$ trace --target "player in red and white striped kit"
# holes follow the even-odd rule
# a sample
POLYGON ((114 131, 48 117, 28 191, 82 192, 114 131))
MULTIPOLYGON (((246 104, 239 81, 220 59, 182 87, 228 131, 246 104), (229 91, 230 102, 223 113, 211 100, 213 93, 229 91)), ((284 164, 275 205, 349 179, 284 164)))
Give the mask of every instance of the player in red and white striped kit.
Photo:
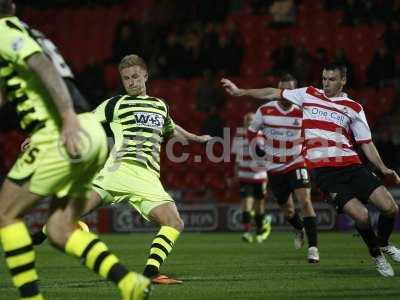
MULTIPOLYGON (((319 254, 317 246, 317 240, 316 217, 311 201, 310 180, 302 152, 303 145, 302 128, 302 118, 303 112, 299 107, 287 101, 286 102, 272 101, 261 106, 257 111, 254 120, 248 128, 248 136, 250 141, 253 140, 258 131, 262 131, 265 138, 264 145, 261 146, 265 156, 268 175, 269 187, 277 200, 287 220, 296 229, 295 248, 298 249, 302 247, 304 242, 304 230, 308 239, 308 251, 307 258, 310 263, 319 263, 319 254), (301 218, 295 209, 293 198, 296 198, 302 205, 303 218, 301 218)), ((295 89, 297 85, 296 79, 288 73, 281 78, 278 87, 284 89, 295 89)))
MULTIPOLYGON (((256 226, 256 241, 260 243, 267 239, 271 230, 270 218, 265 218, 265 201, 267 178, 267 173, 265 169, 265 161, 253 159, 250 154, 249 149, 249 143, 247 137, 247 129, 255 117, 253 113, 249 113, 244 116, 243 127, 238 127, 232 145, 232 154, 236 155, 235 173, 240 185, 240 196, 242 204, 242 222, 244 233, 242 237, 243 241, 249 242, 253 242, 254 238, 251 232, 252 226, 251 222, 252 218, 252 211, 254 207, 255 213, 254 218, 256 226)), ((258 138, 264 139, 260 132, 258 138)))
POLYGON ((384 277, 394 276, 394 271, 382 253, 387 255, 396 262, 400 262, 400 250, 394 246, 389 244, 389 238, 393 230, 395 218, 398 213, 398 206, 391 195, 375 174, 370 171, 363 165, 354 149, 355 144, 359 144, 367 159, 385 176, 392 178, 396 184, 400 184, 400 179, 394 170, 387 168, 381 159, 372 140, 370 130, 362 106, 358 103, 352 100, 343 92, 343 88, 346 83, 346 67, 334 63, 326 66, 322 74, 323 90, 316 89, 312 86, 293 90, 270 88, 242 90, 227 79, 222 79, 222 84, 229 93, 236 96, 247 95, 263 99, 277 98, 290 101, 303 109, 303 125, 307 166, 312 169, 312 175, 320 189, 330 194, 331 199, 339 212, 344 212, 354 220, 357 229, 368 247, 371 256, 379 273, 384 277), (380 212, 377 235, 372 228, 368 214, 367 203, 373 204, 380 212))

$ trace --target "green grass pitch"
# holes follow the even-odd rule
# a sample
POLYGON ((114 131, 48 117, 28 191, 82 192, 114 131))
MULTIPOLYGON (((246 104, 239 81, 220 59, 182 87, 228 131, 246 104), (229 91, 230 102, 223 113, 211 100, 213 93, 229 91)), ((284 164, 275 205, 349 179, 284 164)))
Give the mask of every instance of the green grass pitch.
MULTIPOLYGON (((294 250, 292 233, 273 233, 264 244, 246 244, 241 241, 239 234, 223 234, 185 233, 177 243, 173 253, 161 271, 184 280, 184 284, 172 286, 155 286, 150 300, 204 300, 307 299, 400 299, 400 265, 392 264, 398 275, 392 278, 383 278, 375 270, 359 237, 354 237, 348 233, 321 233, 319 237, 321 260, 320 264, 311 265, 306 262, 306 249, 294 250)), ((119 295, 113 285, 103 280, 81 267, 77 261, 49 247, 47 244, 37 248, 37 264, 41 280, 41 288, 47 299, 68 300, 119 299, 119 295)), ((132 234, 128 235, 106 235, 102 236, 112 249, 130 268, 141 272, 147 256, 147 251, 153 236, 149 234, 132 234)), ((17 299, 17 292, 13 289, 2 258, 0 265, 0 299, 17 299)), ((395 234, 392 239, 395 242, 400 240, 400 234, 395 234)))

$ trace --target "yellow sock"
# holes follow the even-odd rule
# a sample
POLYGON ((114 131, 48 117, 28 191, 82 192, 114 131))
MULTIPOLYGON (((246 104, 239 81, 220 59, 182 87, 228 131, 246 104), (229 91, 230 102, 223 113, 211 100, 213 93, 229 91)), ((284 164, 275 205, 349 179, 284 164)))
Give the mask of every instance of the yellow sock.
POLYGON ((0 238, 5 254, 5 258, 8 269, 9 268, 12 278, 12 282, 19 291, 21 299, 38 300, 42 300, 43 296, 40 294, 37 282, 38 280, 38 275, 35 268, 35 253, 33 249, 31 237, 24 223, 20 221, 19 222, 3 227, 0 231, 0 238))
POLYGON ((164 263, 172 249, 176 240, 179 238, 180 232, 172 227, 166 226, 162 226, 152 243, 149 256, 146 265, 144 273, 147 277, 152 277, 158 274, 161 264, 164 263))
POLYGON ((119 285, 120 281, 130 272, 121 264, 116 256, 109 252, 107 246, 95 234, 77 229, 71 235, 65 247, 66 253, 79 258, 86 267, 97 273, 104 278, 108 279, 119 285))

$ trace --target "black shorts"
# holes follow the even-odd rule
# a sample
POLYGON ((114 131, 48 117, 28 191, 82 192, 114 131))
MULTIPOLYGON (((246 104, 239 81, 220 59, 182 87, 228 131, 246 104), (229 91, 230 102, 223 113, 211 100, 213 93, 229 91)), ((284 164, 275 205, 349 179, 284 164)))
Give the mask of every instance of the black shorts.
POLYGON ((291 193, 295 190, 301 188, 310 188, 310 179, 307 168, 300 168, 289 172, 280 174, 268 174, 269 186, 278 203, 282 205, 287 202, 291 193))
POLYGON ((266 192, 266 183, 254 183, 240 182, 240 198, 244 199, 242 198, 252 197, 256 200, 260 200, 264 199, 266 192))
POLYGON ((342 213, 344 205, 353 198, 359 199, 362 203, 367 204, 370 196, 375 189, 382 185, 381 180, 372 172, 363 165, 350 165, 352 166, 340 167, 326 167, 314 169, 312 172, 312 177, 318 188, 329 196, 329 200, 337 209, 338 213, 342 213))

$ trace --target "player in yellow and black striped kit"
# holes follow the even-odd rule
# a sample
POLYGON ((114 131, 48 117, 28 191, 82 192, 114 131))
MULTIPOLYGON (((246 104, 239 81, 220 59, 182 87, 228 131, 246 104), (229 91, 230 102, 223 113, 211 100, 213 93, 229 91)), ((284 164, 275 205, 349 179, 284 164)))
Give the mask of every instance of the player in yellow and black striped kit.
POLYGON ((19 291, 21 299, 39 300, 44 298, 37 285, 38 277, 35 267, 35 257, 30 236, 24 223, 19 218, 44 197, 54 195, 63 200, 54 200, 52 204, 54 208, 50 214, 47 224, 49 238, 54 246, 71 255, 79 258, 90 269, 115 283, 120 290, 123 299, 143 299, 148 294, 150 281, 141 275, 129 272, 98 238, 96 235, 76 229, 76 223, 84 207, 88 192, 91 188, 91 182, 97 171, 103 164, 107 154, 107 146, 105 133, 93 114, 88 113, 77 116, 72 107, 72 101, 65 84, 53 65, 43 52, 41 47, 32 39, 17 17, 14 17, 15 5, 11 0, 0 0, 0 102, 9 101, 15 104, 21 127, 30 134, 31 141, 28 149, 20 156, 8 175, 0 190, 0 239, 14 284, 19 291))

